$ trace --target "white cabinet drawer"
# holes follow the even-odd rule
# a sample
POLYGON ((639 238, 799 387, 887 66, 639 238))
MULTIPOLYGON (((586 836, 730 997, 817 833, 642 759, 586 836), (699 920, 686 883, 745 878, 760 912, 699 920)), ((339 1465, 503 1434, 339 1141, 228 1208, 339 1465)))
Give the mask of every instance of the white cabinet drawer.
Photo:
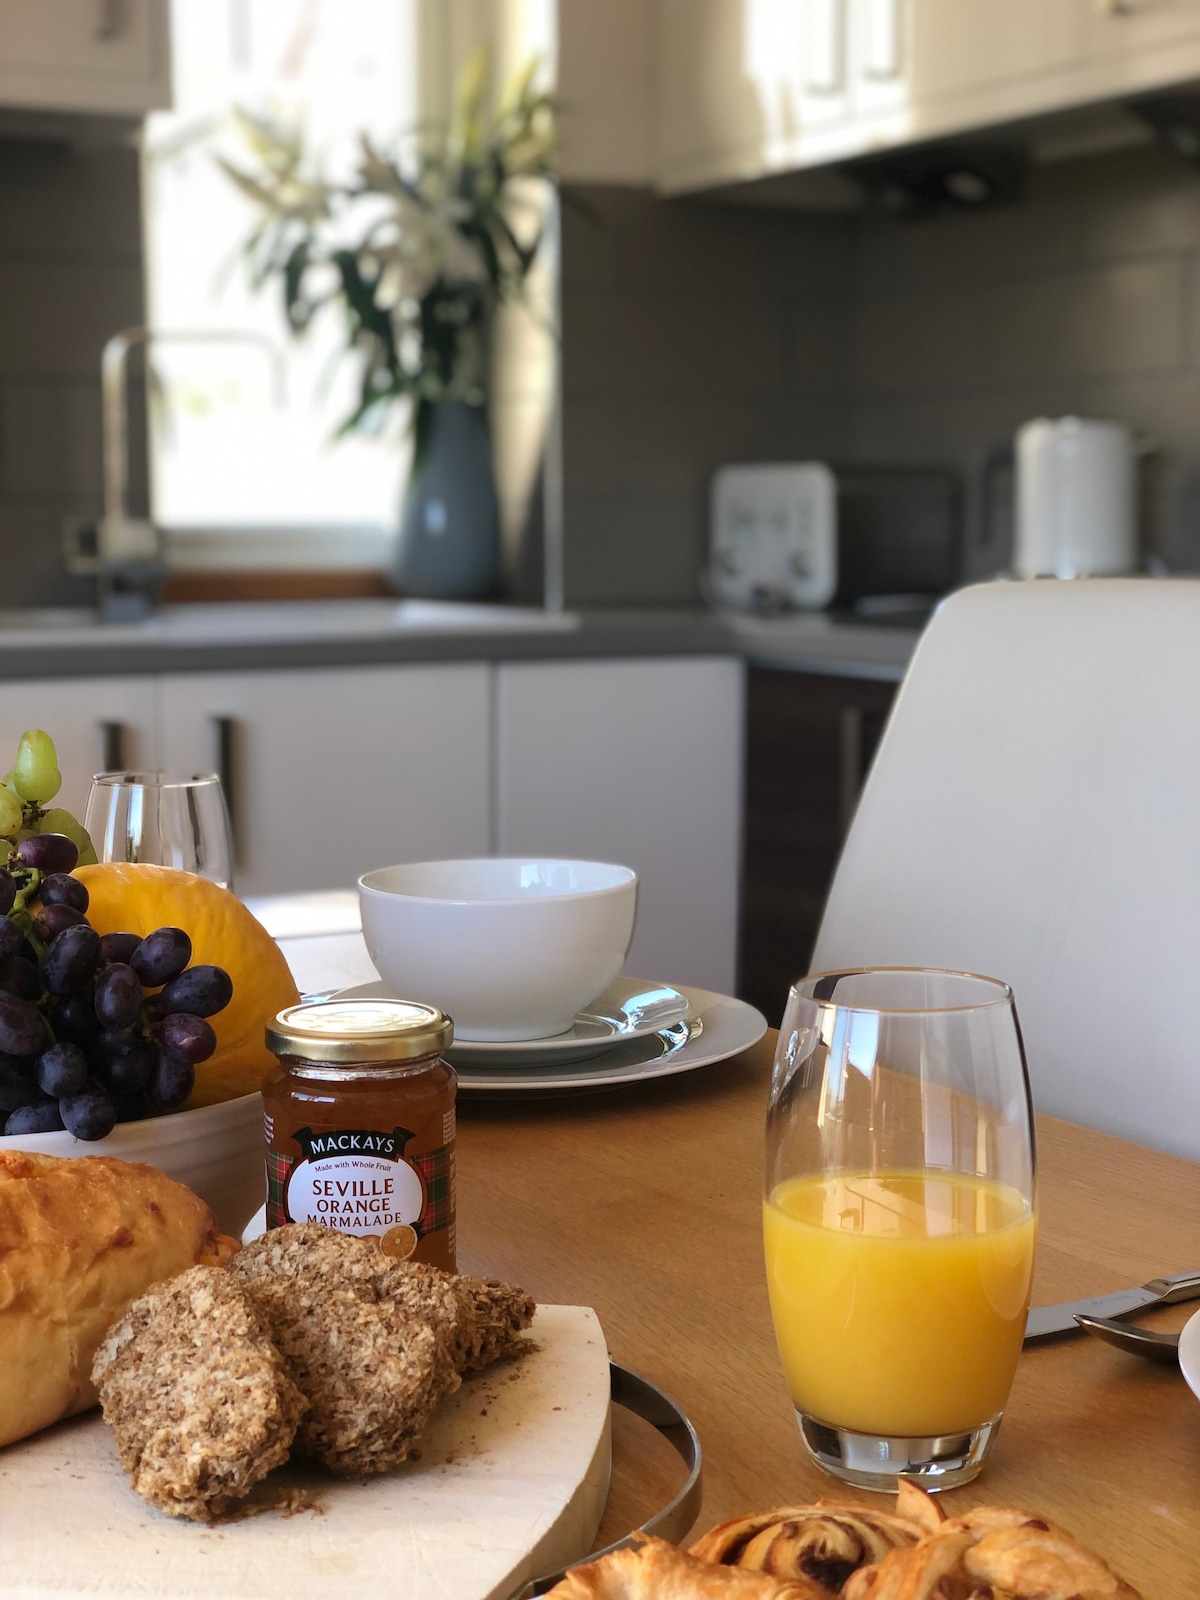
POLYGON ((168 676, 161 681, 165 754, 167 765, 184 770, 220 767, 222 723, 232 762, 226 777, 237 845, 236 888, 243 896, 351 886, 365 870, 399 861, 488 853, 490 796, 488 666, 472 663, 168 676))

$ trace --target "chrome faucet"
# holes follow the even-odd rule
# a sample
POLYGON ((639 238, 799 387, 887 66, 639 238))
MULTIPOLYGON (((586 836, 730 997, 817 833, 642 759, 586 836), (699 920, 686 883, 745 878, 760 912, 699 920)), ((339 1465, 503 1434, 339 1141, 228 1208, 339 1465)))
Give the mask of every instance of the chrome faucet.
POLYGON ((104 346, 101 359, 103 516, 94 525, 68 521, 63 531, 64 565, 71 574, 95 576, 97 583, 97 606, 103 621, 136 621, 153 609, 167 573, 163 533, 150 518, 133 518, 129 509, 129 462, 127 373, 129 352, 135 347, 164 343, 243 343, 261 348, 271 363, 275 403, 284 403, 284 368, 282 351, 265 335, 249 330, 205 330, 157 331, 135 325, 112 336, 104 346))

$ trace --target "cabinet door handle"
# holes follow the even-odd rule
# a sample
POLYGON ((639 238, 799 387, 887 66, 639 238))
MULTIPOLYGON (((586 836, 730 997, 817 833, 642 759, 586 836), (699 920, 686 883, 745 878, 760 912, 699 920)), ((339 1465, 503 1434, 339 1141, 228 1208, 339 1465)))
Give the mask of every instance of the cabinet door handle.
POLYGON ((125 0, 97 0, 96 24, 93 35, 98 42, 108 42, 118 38, 125 32, 125 0))
POLYGON ((889 81, 900 77, 902 65, 902 10, 905 0, 866 0, 865 13, 864 70, 867 77, 873 80, 889 81))
POLYGON ((101 742, 102 770, 107 773, 123 771, 127 768, 126 733, 124 725, 117 721, 101 721, 98 725, 101 742))
POLYGON ((234 867, 239 866, 240 844, 237 750, 238 744, 239 726, 235 718, 217 715, 212 718, 215 752, 215 763, 228 810, 233 847, 234 867))

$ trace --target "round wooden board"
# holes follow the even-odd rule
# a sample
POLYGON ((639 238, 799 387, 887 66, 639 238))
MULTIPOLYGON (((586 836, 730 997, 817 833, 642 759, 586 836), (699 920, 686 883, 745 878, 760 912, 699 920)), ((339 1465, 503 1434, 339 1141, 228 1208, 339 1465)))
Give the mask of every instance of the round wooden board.
POLYGON ((325 1600, 354 1591, 368 1600, 503 1600, 527 1580, 582 1556, 592 1544, 606 1501, 610 1467, 608 1356, 596 1313, 581 1307, 542 1306, 532 1326, 533 1353, 469 1381, 437 1411, 416 1459, 389 1476, 348 1482, 290 1465, 273 1474, 254 1499, 271 1505, 289 1490, 290 1505, 209 1527, 169 1519, 134 1494, 118 1463, 111 1435, 97 1412, 71 1421, 0 1452, 0 1525, 3 1529, 4 1593, 8 1600, 93 1596, 109 1600, 325 1600))

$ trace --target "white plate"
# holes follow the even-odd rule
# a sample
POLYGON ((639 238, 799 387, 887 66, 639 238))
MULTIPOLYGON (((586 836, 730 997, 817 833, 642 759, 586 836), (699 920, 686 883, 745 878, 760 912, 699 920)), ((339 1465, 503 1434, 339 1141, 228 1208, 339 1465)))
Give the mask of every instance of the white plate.
POLYGON ((1180 1335, 1179 1352, 1179 1364, 1185 1380, 1195 1395, 1200 1399, 1200 1312, 1196 1312, 1186 1324, 1180 1335))
POLYGON ((757 1042, 767 1030, 766 1020, 755 1008, 735 998, 696 988, 682 990, 689 1003, 688 1019, 656 1033, 610 1046, 601 1056, 578 1065, 519 1065, 483 1068, 465 1066, 457 1069, 459 1089, 501 1098, 516 1094, 559 1094, 615 1088, 690 1071, 737 1055, 757 1042))
MULTIPOLYGON (((672 987, 629 978, 618 978, 594 1001, 578 1014, 571 1029, 558 1035, 525 1041, 456 1041, 446 1056, 455 1066, 492 1067, 526 1065, 543 1067, 560 1063, 575 1062, 609 1051, 614 1045, 655 1034, 688 1016, 689 1002, 685 994, 672 987)), ((343 990, 342 998, 398 998, 384 980, 343 990)))

